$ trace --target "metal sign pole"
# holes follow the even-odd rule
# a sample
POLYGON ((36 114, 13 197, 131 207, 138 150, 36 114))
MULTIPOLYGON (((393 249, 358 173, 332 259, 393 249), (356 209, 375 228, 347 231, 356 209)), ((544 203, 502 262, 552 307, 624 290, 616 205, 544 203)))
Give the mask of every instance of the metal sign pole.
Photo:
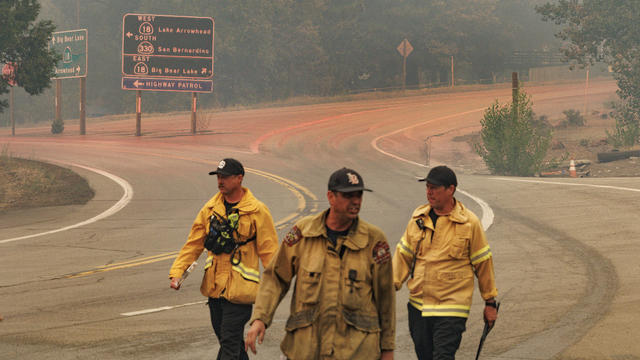
POLYGON ((80 135, 86 135, 86 110, 85 106, 86 100, 86 77, 80 77, 80 92, 79 113, 80 121, 80 135))
POLYGON ((402 90, 405 91, 406 87, 406 61, 407 57, 405 56, 403 56, 403 60, 402 75, 402 90))
POLYGON ((409 41, 405 38, 398 46, 396 49, 400 53, 403 58, 402 73, 402 90, 405 91, 406 87, 406 60, 409 55, 413 50, 413 48, 409 41))
POLYGON ((10 111, 11 131, 11 135, 15 137, 15 127, 14 108, 14 89, 12 85, 10 88, 10 111))
POLYGON ((196 115, 197 107, 197 94, 196 92, 192 92, 192 102, 191 123, 191 130, 192 134, 196 134, 197 130, 197 113, 196 115))
POLYGON ((406 67, 407 49, 407 40, 403 41, 403 58, 402 77, 402 90, 405 91, 406 87, 406 67))
POLYGON ((136 94, 136 131, 135 135, 137 136, 141 136, 141 91, 137 89, 136 94))
POLYGON ((60 79, 56 79, 55 103, 55 121, 58 123, 62 121, 62 80, 60 79))

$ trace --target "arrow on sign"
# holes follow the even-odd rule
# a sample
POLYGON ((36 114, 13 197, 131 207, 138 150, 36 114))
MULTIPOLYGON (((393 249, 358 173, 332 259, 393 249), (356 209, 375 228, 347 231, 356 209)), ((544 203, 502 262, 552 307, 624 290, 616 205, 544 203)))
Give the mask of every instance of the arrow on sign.
POLYGON ((76 68, 76 72, 79 73, 80 73, 80 69, 81 71, 79 64, 76 68))
POLYGON ((126 35, 129 39, 132 35, 133 36, 134 35, 130 32, 127 32, 126 35))
POLYGON ((132 84, 137 88, 141 85, 144 83, 142 83, 137 80, 132 84))

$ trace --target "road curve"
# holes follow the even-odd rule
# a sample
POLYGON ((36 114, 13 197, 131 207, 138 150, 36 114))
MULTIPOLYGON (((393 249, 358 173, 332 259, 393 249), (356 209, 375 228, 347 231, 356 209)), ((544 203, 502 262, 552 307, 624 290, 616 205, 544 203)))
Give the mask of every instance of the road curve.
MULTIPOLYGON (((546 183, 513 181, 478 174, 478 157, 454 137, 478 130, 482 111, 497 98, 503 101, 511 96, 509 87, 448 94, 440 94, 280 108, 213 113, 216 121, 207 132, 196 136, 188 135, 188 115, 168 115, 143 120, 143 137, 132 137, 131 119, 88 124, 86 137, 74 135, 75 124, 67 124, 64 136, 49 136, 46 128, 17 129, 18 136, 12 138, 0 128, 0 144, 8 144, 9 152, 33 158, 53 158, 111 172, 130 184, 136 196, 117 213, 92 224, 23 241, 0 244, 0 311, 6 319, 0 324, 0 353, 23 359, 38 358, 45 354, 62 359, 82 357, 185 359, 215 355, 216 347, 194 274, 179 292, 169 291, 166 276, 171 260, 181 245, 197 211, 214 191, 216 185, 206 173, 221 157, 234 156, 250 168, 245 182, 271 209, 282 234, 297 217, 325 208, 326 181, 331 171, 343 165, 357 169, 374 192, 366 195, 361 217, 380 226, 395 245, 413 208, 424 201, 424 188, 414 178, 424 176, 425 164, 445 163, 457 169, 460 176, 459 198, 483 218, 495 257, 497 277, 503 303, 500 320, 484 347, 483 358, 522 359, 567 359, 634 358, 640 351, 631 335, 639 317, 625 310, 639 304, 637 265, 632 255, 640 246, 630 239, 640 230, 631 219, 640 215, 633 205, 637 187, 635 179, 579 179, 546 183), (426 158, 425 139, 431 139, 430 157, 426 158)), ((122 188, 98 175, 79 169, 96 190, 96 198, 87 205, 17 212, 0 216, 1 239, 68 226, 111 208, 122 195, 122 188)), ((557 115, 567 108, 582 108, 585 88, 577 85, 528 86, 537 114, 557 115)), ((397 359, 415 359, 406 323, 406 287, 398 292, 397 359)), ((481 306, 477 296, 459 354, 461 358, 472 358, 482 329, 481 306)), ((288 305, 282 304, 256 359, 276 358, 288 305)), ((591 85, 590 98, 594 105, 609 99, 615 89, 612 82, 591 85)))

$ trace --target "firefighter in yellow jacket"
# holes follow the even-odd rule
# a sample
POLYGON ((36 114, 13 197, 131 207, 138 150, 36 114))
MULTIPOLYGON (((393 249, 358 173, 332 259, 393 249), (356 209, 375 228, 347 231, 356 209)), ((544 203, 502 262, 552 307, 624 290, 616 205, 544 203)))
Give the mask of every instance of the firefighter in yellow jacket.
POLYGON ((385 236, 379 228, 358 218, 363 192, 367 190, 360 175, 352 169, 343 168, 333 173, 330 178, 327 195, 330 206, 329 210, 305 218, 299 221, 284 238, 272 262, 265 270, 251 320, 251 326, 245 340, 245 347, 256 353, 255 341, 262 343, 266 328, 271 324, 276 308, 294 281, 295 285, 290 308, 290 314, 285 327, 286 333, 281 345, 282 353, 291 360, 342 359, 393 359, 395 328, 395 295, 389 246, 385 236))
POLYGON ((438 166, 431 169, 427 177, 419 181, 426 181, 428 205, 422 205, 414 211, 393 257, 394 284, 397 291, 409 277, 408 284, 410 294, 408 307, 410 331, 418 359, 454 359, 464 331, 471 306, 474 287, 474 273, 478 278, 481 295, 485 301, 484 318, 491 326, 497 317, 496 300, 497 292, 491 251, 486 239, 481 223, 475 215, 453 196, 458 183, 455 173, 447 166, 438 166))
POLYGON ((209 298, 208 302, 212 325, 220 344, 220 348, 217 359, 229 360, 248 359, 243 343, 244 326, 249 319, 260 281, 259 260, 266 266, 274 255, 278 245, 277 235, 270 211, 263 203, 256 199, 248 188, 242 187, 244 168, 240 162, 234 159, 228 158, 221 161, 216 169, 208 174, 217 176, 219 192, 209 200, 199 212, 193 224, 187 240, 173 264, 170 270, 171 287, 178 290, 185 271, 207 248, 208 252, 201 289, 201 293, 209 298))

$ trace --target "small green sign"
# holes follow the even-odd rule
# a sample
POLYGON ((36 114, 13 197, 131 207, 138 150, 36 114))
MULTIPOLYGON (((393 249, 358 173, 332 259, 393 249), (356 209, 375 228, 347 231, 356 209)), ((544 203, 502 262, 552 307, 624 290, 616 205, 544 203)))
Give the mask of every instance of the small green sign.
POLYGON ((80 29, 78 30, 72 30, 52 33, 52 38, 49 43, 49 48, 54 50, 62 56, 55 68, 55 79, 74 78, 87 76, 87 29, 80 29))

